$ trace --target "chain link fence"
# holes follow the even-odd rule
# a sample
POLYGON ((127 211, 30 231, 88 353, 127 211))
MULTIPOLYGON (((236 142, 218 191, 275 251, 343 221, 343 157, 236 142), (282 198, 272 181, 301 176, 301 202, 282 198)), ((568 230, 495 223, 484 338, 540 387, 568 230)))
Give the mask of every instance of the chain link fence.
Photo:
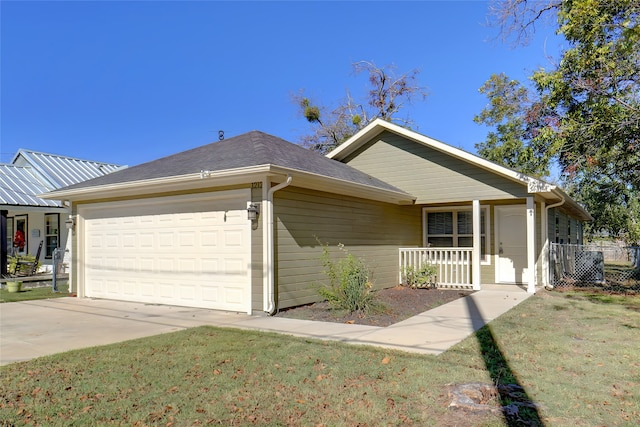
POLYGON ((554 287, 589 287, 611 292, 640 292, 640 247, 559 244, 551 243, 550 248, 550 284, 554 287))

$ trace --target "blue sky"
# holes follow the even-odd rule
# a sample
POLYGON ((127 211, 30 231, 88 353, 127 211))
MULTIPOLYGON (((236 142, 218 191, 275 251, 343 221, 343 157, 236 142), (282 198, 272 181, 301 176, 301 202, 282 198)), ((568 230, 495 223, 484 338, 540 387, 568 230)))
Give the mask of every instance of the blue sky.
POLYGON ((413 119, 419 132, 474 153, 474 144, 484 139, 487 130, 471 121, 488 101, 477 90, 493 73, 503 72, 523 82, 538 67, 551 68, 550 56, 557 56, 559 42, 550 31, 541 33, 526 47, 512 48, 495 40, 497 30, 486 25, 488 3, 484 1, 340 2, 270 2, 204 2, 103 1, 63 2, 1 1, 0 5, 1 47, 0 159, 8 163, 19 147, 99 161, 136 165, 217 140, 218 130, 224 130, 227 138, 255 129, 295 142, 310 129, 290 99, 300 91, 330 107, 344 97, 347 89, 357 98, 366 91, 366 79, 352 75, 352 63, 365 59, 381 66, 394 63, 400 73, 419 68, 418 83, 428 88, 427 100, 407 107, 405 113, 413 119))

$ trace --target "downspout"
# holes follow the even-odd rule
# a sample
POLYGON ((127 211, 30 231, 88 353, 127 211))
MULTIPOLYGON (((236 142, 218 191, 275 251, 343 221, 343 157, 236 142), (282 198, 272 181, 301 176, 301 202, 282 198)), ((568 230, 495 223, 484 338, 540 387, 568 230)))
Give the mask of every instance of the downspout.
POLYGON ((273 197, 274 193, 290 185, 292 181, 291 175, 287 175, 286 181, 283 182, 269 189, 267 193, 266 208, 266 214, 267 226, 265 230, 266 238, 264 243, 266 246, 266 273, 265 299, 268 304, 265 309, 265 312, 270 315, 274 315, 276 310, 275 295, 275 254, 274 231, 274 220, 273 197))
POLYGON ((560 201, 554 204, 549 205, 545 207, 545 252, 547 271, 543 273, 545 273, 544 285, 546 289, 553 289, 553 285, 549 284, 549 268, 550 264, 549 241, 549 230, 548 214, 549 210, 553 208, 558 207, 564 204, 566 200, 565 200, 564 196, 560 195, 558 196, 562 199, 560 201))

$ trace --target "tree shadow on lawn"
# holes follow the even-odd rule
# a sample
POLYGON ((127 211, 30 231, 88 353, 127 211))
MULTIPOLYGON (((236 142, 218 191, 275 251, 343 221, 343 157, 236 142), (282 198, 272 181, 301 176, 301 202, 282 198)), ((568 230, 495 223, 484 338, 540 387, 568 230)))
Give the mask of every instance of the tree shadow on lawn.
POLYGON ((544 426, 536 405, 529 397, 524 388, 518 381, 516 374, 512 371, 493 334, 490 327, 484 320, 472 297, 465 298, 481 352, 485 366, 498 390, 499 398, 503 414, 508 426, 544 426), (519 390, 517 401, 514 401, 514 394, 510 391, 514 387, 498 387, 502 386, 513 385, 519 390))

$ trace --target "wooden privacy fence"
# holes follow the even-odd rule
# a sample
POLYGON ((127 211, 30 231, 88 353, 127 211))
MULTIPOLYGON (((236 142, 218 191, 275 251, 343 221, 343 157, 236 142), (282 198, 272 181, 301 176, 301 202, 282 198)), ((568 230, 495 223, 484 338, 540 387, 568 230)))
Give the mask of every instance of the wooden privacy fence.
POLYGON ((436 268, 436 286, 446 288, 472 288, 471 268, 472 254, 473 248, 399 248, 399 277, 400 283, 404 283, 404 276, 408 269, 420 270, 426 264, 430 264, 436 268))

